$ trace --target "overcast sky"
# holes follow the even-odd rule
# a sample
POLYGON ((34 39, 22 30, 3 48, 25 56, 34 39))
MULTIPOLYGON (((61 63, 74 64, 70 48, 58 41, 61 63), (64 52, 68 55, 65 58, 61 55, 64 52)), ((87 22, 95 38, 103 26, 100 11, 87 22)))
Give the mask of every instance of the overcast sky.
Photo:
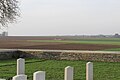
POLYGON ((90 34, 88 35, 103 34, 109 34, 120 33, 120 0, 20 0, 20 2, 21 16, 16 24, 10 24, 9 27, 8 32, 9 30, 9 35, 30 36, 30 35, 32 36, 53 35, 83 35, 90 34))

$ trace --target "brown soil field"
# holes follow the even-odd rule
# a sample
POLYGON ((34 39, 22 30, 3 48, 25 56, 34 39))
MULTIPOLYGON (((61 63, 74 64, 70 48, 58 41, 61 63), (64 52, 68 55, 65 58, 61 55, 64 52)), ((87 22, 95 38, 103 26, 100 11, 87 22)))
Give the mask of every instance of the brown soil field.
POLYGON ((0 48, 3 49, 42 49, 57 50, 100 50, 109 49, 116 48, 120 48, 120 45, 110 45, 96 44, 75 44, 71 43, 73 44, 69 43, 55 43, 41 42, 29 42, 26 40, 53 40, 53 38, 39 37, 3 37, 5 38, 1 37, 0 38, 0 48))

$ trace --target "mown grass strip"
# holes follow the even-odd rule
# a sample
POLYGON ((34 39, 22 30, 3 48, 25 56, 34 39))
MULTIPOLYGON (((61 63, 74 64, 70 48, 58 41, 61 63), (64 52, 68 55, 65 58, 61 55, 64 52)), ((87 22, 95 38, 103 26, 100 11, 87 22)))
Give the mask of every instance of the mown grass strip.
POLYGON ((102 51, 120 51, 120 48, 114 48, 110 49, 106 49, 102 51))

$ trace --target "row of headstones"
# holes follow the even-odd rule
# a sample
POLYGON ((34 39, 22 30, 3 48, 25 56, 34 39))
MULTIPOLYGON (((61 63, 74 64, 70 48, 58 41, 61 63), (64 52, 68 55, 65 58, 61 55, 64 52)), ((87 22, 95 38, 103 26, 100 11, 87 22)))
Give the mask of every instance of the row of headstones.
MULTIPOLYGON (((19 59, 17 59, 17 75, 13 77, 13 79, 11 80, 27 80, 27 75, 25 75, 25 60, 21 58, 19 59)), ((93 63, 92 62, 88 62, 86 65, 86 80, 93 80, 93 63)), ((73 67, 67 66, 65 69, 64 80, 73 80, 73 75, 74 71, 73 67)), ((33 80, 45 80, 45 71, 38 71, 34 73, 33 76, 33 80)))

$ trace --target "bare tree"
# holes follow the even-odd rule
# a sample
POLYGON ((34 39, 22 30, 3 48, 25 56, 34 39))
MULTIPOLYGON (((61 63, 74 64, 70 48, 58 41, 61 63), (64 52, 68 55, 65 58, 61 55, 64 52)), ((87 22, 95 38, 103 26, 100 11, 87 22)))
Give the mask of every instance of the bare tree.
POLYGON ((8 23, 12 23, 16 21, 16 18, 19 17, 19 12, 18 1, 16 0, 0 0, 0 25, 5 26, 7 26, 8 23))

